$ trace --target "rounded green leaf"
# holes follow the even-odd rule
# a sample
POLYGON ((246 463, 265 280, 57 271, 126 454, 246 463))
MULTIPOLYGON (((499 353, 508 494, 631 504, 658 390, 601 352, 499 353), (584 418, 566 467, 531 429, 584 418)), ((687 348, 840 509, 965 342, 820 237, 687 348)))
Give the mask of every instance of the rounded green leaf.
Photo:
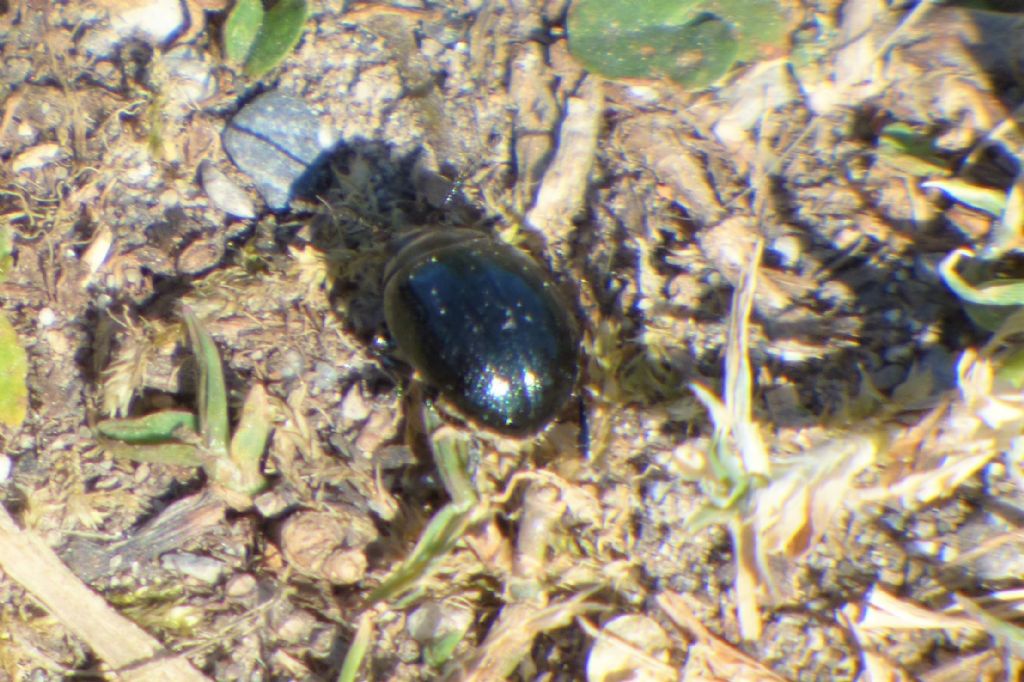
POLYGON ((750 61, 777 50, 788 37, 789 26, 777 0, 647 0, 638 3, 633 0, 575 0, 569 10, 567 29, 570 52, 591 71, 610 78, 669 79, 691 89, 705 88, 720 80, 739 61, 750 61))
POLYGON ((779 0, 710 0, 703 5, 707 11, 712 12, 733 26, 738 46, 737 61, 753 61, 765 55, 768 51, 780 48, 785 45, 789 37, 790 28, 787 16, 782 10, 779 0))
POLYGON ((237 0, 225 23, 223 36, 225 57, 229 63, 242 64, 248 56, 257 37, 264 19, 264 12, 262 0, 237 0))
POLYGON ((19 426, 27 415, 28 395, 26 382, 27 372, 27 355, 18 338, 15 330, 6 316, 0 313, 0 423, 13 428, 19 426))
POLYGON ((258 78, 276 66, 294 49, 303 32, 308 12, 306 0, 279 0, 264 16, 262 23, 244 65, 244 71, 249 77, 258 78))
POLYGON ((640 4, 626 0, 577 0, 570 10, 567 27, 570 52, 590 70, 610 78, 669 79, 689 88, 706 87, 725 75, 736 59, 738 48, 731 25, 712 14, 693 11, 696 3, 665 0, 654 0, 640 4))

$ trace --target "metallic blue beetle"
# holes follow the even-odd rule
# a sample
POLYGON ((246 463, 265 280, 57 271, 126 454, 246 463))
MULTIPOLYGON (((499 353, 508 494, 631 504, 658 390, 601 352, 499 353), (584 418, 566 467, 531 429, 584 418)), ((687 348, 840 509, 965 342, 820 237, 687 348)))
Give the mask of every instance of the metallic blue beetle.
POLYGON ((580 332, 574 315, 549 274, 532 259, 512 247, 471 229, 417 231, 402 241, 384 274, 384 311, 387 324, 401 356, 417 370, 426 383, 434 387, 468 417, 504 434, 523 436, 540 430, 557 415, 573 391, 578 371, 580 332))

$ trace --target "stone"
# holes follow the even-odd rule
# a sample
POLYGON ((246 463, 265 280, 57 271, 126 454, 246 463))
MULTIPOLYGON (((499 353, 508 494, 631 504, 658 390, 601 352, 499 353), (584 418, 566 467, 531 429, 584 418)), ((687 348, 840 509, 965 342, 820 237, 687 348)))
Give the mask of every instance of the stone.
POLYGON ((223 135, 223 144, 235 165, 253 180, 255 186, 270 208, 276 211, 286 210, 294 198, 312 195, 322 179, 327 154, 334 145, 334 140, 325 132, 317 115, 300 100, 278 92, 269 92, 256 97, 233 117, 223 135))

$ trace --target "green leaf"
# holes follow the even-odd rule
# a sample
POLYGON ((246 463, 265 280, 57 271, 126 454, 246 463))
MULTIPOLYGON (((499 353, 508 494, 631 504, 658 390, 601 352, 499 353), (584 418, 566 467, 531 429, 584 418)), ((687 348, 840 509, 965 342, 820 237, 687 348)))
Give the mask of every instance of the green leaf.
POLYGON ((1013 351, 1010 355, 1002 359, 996 371, 996 377, 1017 389, 1024 387, 1024 349, 1018 349, 1013 351))
POLYGON ((1011 250, 1021 251, 1024 244, 1024 173, 1018 173, 1017 177, 1007 193, 1005 210, 993 226, 983 253, 988 258, 995 258, 1011 250))
POLYGON ((1007 318, 1015 312, 1016 308, 1012 306, 994 305, 980 305, 969 302, 964 302, 964 311, 973 324, 979 328, 990 332, 994 332, 999 329, 1007 318))
POLYGON ((996 217, 1002 215, 1006 207, 1007 201, 1007 195, 1005 191, 982 186, 957 178, 928 181, 921 184, 922 188, 936 188, 944 192, 956 201, 989 214, 996 217))
POLYGON ((198 399, 200 434, 210 455, 221 455, 227 458, 230 433, 229 429, 227 395, 220 355, 212 338, 200 323, 191 309, 186 307, 182 313, 188 332, 199 370, 198 399))
POLYGON ((731 24, 736 34, 738 45, 738 61, 753 61, 769 49, 782 47, 789 38, 789 25, 778 0, 718 0, 707 4, 707 11, 712 11, 731 24))
POLYGON ((1024 280, 1018 279, 1003 279, 993 280, 976 285, 971 284, 962 278, 956 270, 956 266, 962 256, 974 256, 971 252, 965 249, 957 249, 948 254, 939 265, 939 272, 947 286, 963 300, 980 305, 1011 306, 1024 305, 1024 280))
POLYGON ((15 330, 5 315, 0 311, 0 424, 16 429, 24 420, 27 412, 28 396, 26 381, 28 365, 26 353, 18 338, 15 330))
POLYGON ((13 248, 11 234, 9 225, 7 223, 0 225, 0 282, 5 281, 8 274, 13 263, 13 248))
POLYGON ((255 384, 250 390, 242 409, 242 415, 231 441, 230 456, 237 468, 238 476, 232 487, 237 492, 251 495, 261 491, 267 486, 263 476, 260 463, 270 434, 273 428, 271 410, 263 385, 255 384))
POLYGON ((414 587, 417 581, 428 575, 436 563, 454 548, 465 532, 477 519, 474 508, 465 509, 449 504, 439 510, 431 519, 409 557, 388 576, 367 598, 368 604, 389 600, 414 587))
POLYGON ((755 58, 781 45, 788 32, 787 23, 776 0, 647 0, 639 4, 633 0, 575 0, 570 8, 567 25, 570 52, 589 70, 610 78, 669 79, 687 88, 698 89, 712 85, 726 75, 736 62, 755 58))
POLYGON ((308 13, 306 0, 279 0, 265 15, 259 31, 245 61, 244 70, 246 75, 257 79, 279 64, 296 46, 303 32, 308 13))
POLYGON ((371 646, 374 627, 373 613, 365 611, 361 616, 354 636, 347 652, 340 672, 337 678, 337 682, 353 682, 357 679, 359 670, 371 646))
POLYGON ((127 419, 112 419, 99 422, 96 426, 98 433, 104 437, 130 444, 154 444, 194 437, 197 431, 197 420, 193 413, 185 411, 167 410, 140 417, 127 419))
POLYGON ((250 53, 258 35, 265 16, 262 0, 237 0, 225 23, 223 35, 224 54, 228 62, 234 64, 243 64, 250 53))
POLYGON ((115 441, 110 441, 103 444, 105 449, 109 451, 113 456, 137 462, 144 462, 192 467, 199 467, 202 463, 197 445, 180 443, 140 444, 131 444, 115 441))
POLYGON ((713 504, 704 504, 685 520, 684 525, 685 529, 692 533, 698 532, 708 527, 716 525, 726 525, 734 520, 739 512, 737 509, 719 507, 713 504))
POLYGON ((437 426, 440 422, 432 408, 427 406, 425 416, 427 426, 436 430, 431 433, 430 444, 441 479, 452 500, 432 517, 413 550, 403 563, 388 576, 368 597, 369 604, 394 598, 413 588, 419 580, 429 575, 440 559, 453 549, 469 528, 479 522, 488 513, 485 505, 481 505, 467 470, 469 455, 469 445, 465 436, 448 426, 437 426))
POLYGON ((886 125, 880 133, 877 155, 891 167, 917 177, 924 177, 948 174, 951 170, 949 161, 942 158, 935 146, 934 137, 920 132, 906 123, 899 122, 886 125))
POLYGON ((426 644, 423 650, 423 657, 428 666, 437 669, 442 667, 452 656, 456 648, 466 634, 466 630, 457 630, 452 632, 447 633, 437 640, 426 644))
MULTIPOLYGON (((974 284, 963 277, 957 270, 957 265, 962 257, 974 258, 974 253, 966 249, 958 249, 951 252, 940 262, 938 270, 944 282, 964 303, 965 311, 974 324, 985 330, 994 331, 1000 328, 1006 319, 1016 312, 1018 308, 1024 304, 1024 279, 993 279, 974 284)), ((968 271, 979 269, 986 261, 980 260, 969 264, 968 271)), ((976 275, 973 279, 982 279, 976 275)))

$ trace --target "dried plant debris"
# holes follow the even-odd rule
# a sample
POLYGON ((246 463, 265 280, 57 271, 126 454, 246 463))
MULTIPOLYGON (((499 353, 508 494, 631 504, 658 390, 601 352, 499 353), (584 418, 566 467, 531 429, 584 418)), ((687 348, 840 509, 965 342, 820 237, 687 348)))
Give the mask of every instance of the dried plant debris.
POLYGON ((133 678, 170 665, 174 679, 710 679, 1016 679, 1024 668, 1021 608, 1022 263, 1021 9, 1016 2, 761 1, 753 5, 715 0, 656 3, 639 15, 630 3, 449 3, 443 7, 358 3, 108 2, 0 3, 0 302, 7 352, 0 355, 9 408, 0 415, 0 495, 13 523, 1 522, 0 679, 133 678), (384 323, 382 277, 401 236, 422 229, 477 229, 542 263, 581 326, 580 380, 552 425, 527 438, 504 437, 463 418, 400 358, 384 323), (126 626, 118 643, 97 636, 126 626), (651 53, 668 35, 684 42, 651 53))

